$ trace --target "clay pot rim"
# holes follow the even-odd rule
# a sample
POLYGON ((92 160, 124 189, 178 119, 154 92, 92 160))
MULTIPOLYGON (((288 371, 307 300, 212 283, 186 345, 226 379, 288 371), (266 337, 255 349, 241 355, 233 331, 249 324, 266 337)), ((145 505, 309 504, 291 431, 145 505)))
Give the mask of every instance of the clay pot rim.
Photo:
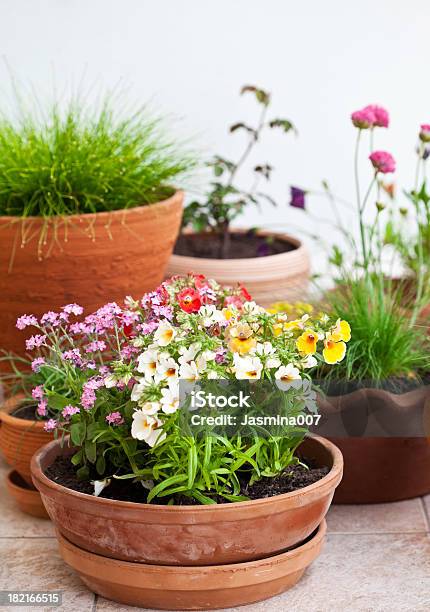
MULTIPOLYGON (((289 243, 295 247, 292 251, 259 257, 224 259, 198 257, 189 255, 178 255, 173 252, 171 258, 181 261, 188 259, 192 259, 200 262, 204 265, 209 265, 215 262, 221 262, 226 265, 234 265, 234 262, 242 262, 246 261, 252 264, 263 261, 270 263, 277 261, 286 256, 290 256, 294 254, 295 257, 303 254, 307 254, 307 248, 301 240, 287 233, 279 232, 274 232, 262 229, 256 231, 256 235, 263 236, 270 236, 289 243)), ((249 228, 233 228, 233 233, 244 234, 250 231, 249 228)), ((190 235, 197 234, 191 230, 185 230, 184 233, 190 235)))
POLYGON ((171 506, 151 503, 146 504, 103 498, 72 490, 53 481, 45 475, 41 467, 43 457, 53 448, 61 445, 61 440, 53 440, 39 449, 33 456, 31 462, 31 472, 34 485, 43 495, 47 495, 38 485, 50 490, 71 496, 77 501, 89 502, 100 507, 110 508, 114 507, 119 510, 144 510, 148 512, 162 513, 166 516, 179 515, 184 516, 197 514, 203 518, 204 513, 215 513, 220 515, 229 514, 239 508, 249 510, 269 505, 282 504, 287 500, 298 506, 305 505, 302 500, 320 489, 330 489, 334 480, 337 486, 341 479, 343 470, 343 457, 341 451, 328 439, 312 434, 306 436, 322 446, 332 455, 333 463, 328 474, 316 482, 295 491, 270 497, 253 500, 220 504, 181 506, 171 506))
POLYGON ((17 417, 10 414, 24 398, 24 396, 17 395, 10 398, 4 402, 0 409, 0 425, 1 427, 1 422, 22 430, 29 431, 40 431, 44 429, 45 421, 30 420, 17 417))
POLYGON ((110 211, 102 211, 94 213, 79 213, 71 215, 56 215, 47 219, 41 216, 32 216, 22 217, 13 215, 7 216, 0 216, 0 228, 10 224, 32 222, 46 223, 47 220, 64 219, 70 220, 85 219, 98 219, 102 220, 113 216, 114 218, 120 215, 129 215, 134 212, 140 214, 147 210, 154 210, 154 208, 159 208, 168 207, 182 201, 184 197, 184 191, 180 189, 171 188, 175 189, 174 193, 169 197, 163 200, 149 204, 136 206, 128 208, 117 209, 110 211))
POLYGON ((327 394, 322 396, 324 398, 348 398, 355 394, 360 394, 364 392, 377 397, 381 397, 387 396, 390 398, 396 398, 398 399, 407 396, 413 397, 415 395, 419 396, 423 393, 430 390, 430 385, 423 385, 402 393, 395 393, 381 388, 364 386, 353 390, 347 393, 343 393, 338 395, 331 395, 327 394))
POLYGON ((32 499, 37 499, 41 497, 37 489, 31 489, 29 485, 26 487, 21 486, 15 482, 14 483, 13 476, 16 475, 20 476, 14 468, 8 471, 6 476, 7 486, 14 491, 15 491, 20 495, 24 494, 32 499))
MULTIPOLYGON (((56 534, 60 548, 66 548, 74 554, 96 563, 102 563, 110 582, 123 583, 123 581, 115 580, 119 572, 140 572, 143 568, 146 573, 170 577, 181 575, 180 580, 187 577, 193 578, 197 573, 201 576, 216 575, 225 576, 226 571, 232 571, 235 575, 245 573, 250 569, 263 569, 267 566, 278 565, 290 561, 296 557, 304 555, 323 543, 327 530, 326 520, 324 518, 313 534, 304 542, 286 551, 260 559, 251 561, 213 565, 193 566, 174 566, 150 564, 121 560, 108 557, 85 550, 72 543, 57 529, 56 534)), ((182 590, 190 590, 190 585, 184 582, 182 590)), ((233 584, 228 586, 233 589, 233 584)), ((149 584, 146 588, 151 588, 149 584)))

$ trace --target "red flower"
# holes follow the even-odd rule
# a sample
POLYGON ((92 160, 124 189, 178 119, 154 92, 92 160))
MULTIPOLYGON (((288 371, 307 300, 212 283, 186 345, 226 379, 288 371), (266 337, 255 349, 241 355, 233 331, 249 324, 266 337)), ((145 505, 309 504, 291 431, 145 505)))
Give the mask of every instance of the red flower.
POLYGON ((201 306, 201 300, 199 294, 195 289, 191 288, 184 288, 177 296, 179 305, 182 310, 188 313, 193 313, 198 312, 201 306))
POLYGON ((131 324, 124 324, 123 327, 123 331, 126 337, 130 338, 133 332, 133 325, 131 324))
POLYGON ((207 280, 205 276, 201 274, 196 275, 192 275, 196 289, 201 289, 208 286, 207 284, 207 280))
POLYGON ((252 300, 251 296, 244 285, 240 285, 241 294, 246 301, 250 301, 252 300))

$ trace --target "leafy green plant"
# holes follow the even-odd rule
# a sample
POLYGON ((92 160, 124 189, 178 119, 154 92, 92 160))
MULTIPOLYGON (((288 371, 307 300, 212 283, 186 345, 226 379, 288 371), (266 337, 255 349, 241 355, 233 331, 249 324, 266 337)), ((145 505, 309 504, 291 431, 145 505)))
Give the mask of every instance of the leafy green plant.
POLYGON ((124 118, 115 111, 112 99, 108 94, 95 110, 79 99, 70 101, 63 110, 54 102, 45 114, 27 111, 21 108, 17 118, 10 118, 3 113, 0 117, 0 215, 24 217, 35 216, 47 217, 110 211, 154 203, 173 194, 172 182, 193 166, 193 158, 165 134, 162 119, 153 116, 143 107, 124 118))
POLYGON ((250 126, 243 122, 238 122, 230 127, 230 133, 240 132, 245 133, 247 141, 244 150, 236 162, 217 155, 207 164, 213 171, 214 179, 211 183, 209 192, 204 200, 194 200, 185 207, 183 219, 183 226, 192 226, 197 233, 212 232, 215 238, 220 241, 220 248, 219 257, 224 259, 228 256, 230 245, 230 233, 231 223, 242 214, 245 208, 250 205, 260 206, 266 202, 276 206, 276 201, 267 193, 259 188, 261 180, 269 182, 274 167, 267 163, 254 166, 254 181, 249 189, 242 189, 236 182, 238 172, 244 165, 256 146, 261 140, 263 133, 266 129, 278 129, 285 133, 296 130, 290 120, 278 118, 267 120, 267 115, 271 102, 271 97, 269 93, 260 88, 248 85, 241 88, 241 94, 252 93, 260 107, 260 113, 256 126, 250 126))

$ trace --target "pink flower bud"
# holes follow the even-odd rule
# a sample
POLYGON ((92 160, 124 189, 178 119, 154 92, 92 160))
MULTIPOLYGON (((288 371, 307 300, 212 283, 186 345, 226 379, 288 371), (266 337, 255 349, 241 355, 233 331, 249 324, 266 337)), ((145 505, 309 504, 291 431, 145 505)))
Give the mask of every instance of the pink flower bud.
POLYGON ((396 167, 395 159, 390 153, 383 151, 374 151, 369 157, 370 160, 377 173, 378 172, 384 173, 391 173, 395 171, 396 167))
POLYGON ((376 119, 375 115, 373 111, 369 106, 363 109, 356 111, 351 114, 351 119, 354 126, 360 129, 368 129, 374 126, 376 119))
POLYGON ((388 111, 384 108, 380 106, 376 105, 367 105, 362 111, 368 111, 372 112, 374 116, 374 120, 373 125, 374 127, 378 127, 389 128, 389 115, 388 111))
POLYGON ((430 142, 430 124, 423 124, 420 126, 420 130, 419 137, 421 141, 426 143, 430 142))

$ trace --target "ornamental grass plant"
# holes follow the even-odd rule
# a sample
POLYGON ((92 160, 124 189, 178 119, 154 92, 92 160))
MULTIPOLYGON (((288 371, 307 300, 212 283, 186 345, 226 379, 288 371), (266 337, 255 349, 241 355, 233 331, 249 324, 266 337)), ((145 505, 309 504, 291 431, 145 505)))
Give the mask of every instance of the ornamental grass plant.
MULTIPOLYGON (((83 310, 78 304, 69 304, 57 312, 49 311, 39 319, 25 314, 16 321, 19 329, 34 327, 36 333, 26 341, 27 350, 33 353, 30 378, 16 366, 15 382, 24 389, 28 400, 37 403, 36 416, 45 420, 45 429, 60 437, 69 434, 76 451, 71 460, 80 480, 95 482, 95 492, 99 493, 116 479, 140 482, 148 489, 147 502, 163 498, 173 503, 177 494, 204 504, 216 503, 220 497, 228 501, 243 501, 239 477, 245 475, 250 483, 266 477, 273 477, 300 461, 294 453, 306 434, 306 427, 289 427, 278 433, 261 435, 257 429, 245 435, 237 431, 229 435, 210 433, 200 436, 188 435, 180 425, 181 413, 179 383, 213 383, 221 381, 246 381, 258 387, 265 381, 282 391, 293 389, 295 384, 312 380, 310 373, 320 361, 333 366, 344 359, 350 334, 349 323, 323 315, 312 319, 307 315, 289 321, 285 315, 269 312, 252 301, 244 287, 226 288, 201 276, 171 278, 139 301, 127 299, 124 307, 110 302, 94 313, 83 317, 83 310)), ((292 400, 281 404, 289 415, 304 414, 307 408, 307 396, 299 387, 292 400)))
POLYGON ((0 113, 0 216, 23 217, 35 216, 44 218, 118 210, 154 203, 167 198, 174 192, 172 183, 194 165, 194 160, 168 132, 164 120, 154 115, 145 107, 137 108, 128 115, 117 111, 114 98, 108 93, 95 108, 79 97, 61 105, 55 102, 45 111, 28 111, 20 103, 17 116, 0 113))

